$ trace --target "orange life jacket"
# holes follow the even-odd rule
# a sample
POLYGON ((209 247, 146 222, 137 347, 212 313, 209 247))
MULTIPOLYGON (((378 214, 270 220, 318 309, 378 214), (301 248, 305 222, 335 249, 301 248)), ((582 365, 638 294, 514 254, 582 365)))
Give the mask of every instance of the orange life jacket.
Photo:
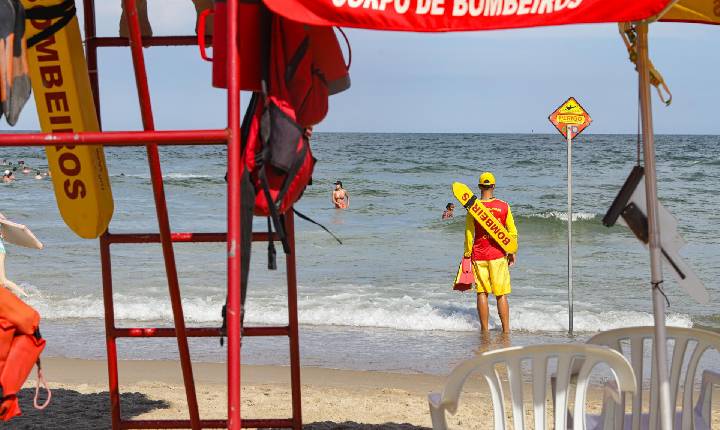
POLYGON ((38 364, 38 378, 41 378, 39 357, 45 346, 45 340, 40 336, 39 327, 40 316, 36 311, 13 294, 4 288, 0 287, 0 419, 6 421, 21 414, 17 394, 29 375, 34 365, 38 364))

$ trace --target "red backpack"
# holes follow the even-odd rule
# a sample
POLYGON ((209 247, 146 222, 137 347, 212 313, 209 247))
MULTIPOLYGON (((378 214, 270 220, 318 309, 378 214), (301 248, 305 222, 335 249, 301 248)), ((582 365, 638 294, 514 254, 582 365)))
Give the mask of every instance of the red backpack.
MULTIPOLYGON (((286 254, 290 252, 285 236, 281 215, 288 211, 300 197, 311 180, 315 162, 304 129, 314 124, 301 123, 298 118, 304 99, 311 99, 313 108, 319 107, 320 111, 310 112, 313 118, 320 120, 326 115, 328 92, 319 85, 312 89, 313 73, 307 31, 303 25, 288 21, 263 9, 261 29, 266 33, 261 42, 262 91, 253 93, 242 126, 242 142, 247 178, 243 178, 242 195, 251 194, 255 196, 252 206, 252 215, 269 217, 268 224, 272 221, 286 254)), ((252 216, 247 216, 245 222, 247 228, 251 228, 252 216)))
MULTIPOLYGON (((280 236, 284 236, 279 218, 298 200, 311 180, 314 162, 308 139, 304 137, 305 130, 321 122, 328 112, 328 96, 346 90, 350 85, 348 69, 335 33, 332 27, 310 26, 292 21, 271 13, 262 3, 240 3, 238 22, 238 49, 241 54, 241 89, 253 91, 253 96, 244 117, 242 128, 243 149, 250 177, 242 191, 244 200, 248 192, 253 193, 255 201, 243 201, 243 208, 249 203, 255 215, 271 217, 280 236)), ((213 62, 213 86, 227 87, 226 71, 227 49, 225 37, 227 8, 224 0, 216 0, 212 11, 204 11, 198 26, 198 39, 202 58, 213 62), (208 58, 205 52, 204 22, 208 14, 214 14, 213 59, 208 58)))
POLYGON ((261 216, 276 216, 272 213, 283 214, 300 198, 306 186, 311 182, 314 160, 305 130, 321 122, 326 116, 328 109, 328 99, 330 92, 324 70, 340 62, 347 78, 347 72, 339 45, 331 28, 317 29, 271 14, 265 9, 263 31, 267 31, 267 36, 262 38, 265 49, 261 49, 262 55, 268 56, 261 61, 263 91, 254 93, 243 124, 243 142, 247 169, 255 186, 256 194, 254 213, 261 216), (334 52, 336 61, 328 61, 326 51, 334 52), (325 54, 314 53, 315 48, 325 54), (332 39, 327 38, 328 30, 332 39))
MULTIPOLYGON (((267 216, 269 234, 273 224, 286 254, 291 252, 285 235, 283 217, 301 197, 305 189, 311 182, 315 163, 306 130, 321 122, 327 114, 329 95, 341 92, 350 87, 348 68, 333 28, 309 26, 272 14, 263 4, 253 4, 240 8, 238 41, 241 54, 241 88, 254 91, 242 123, 241 138, 245 167, 241 182, 241 237, 241 289, 244 308, 248 282, 253 216, 267 216)), ((214 10, 215 34, 213 41, 213 85, 225 88, 227 47, 224 40, 226 9, 223 1, 216 1, 214 10)), ((268 245, 268 268, 273 271, 276 267, 274 243, 270 241, 268 245)), ((198 33, 203 58, 207 57, 204 52, 204 35, 198 33)), ((295 211, 298 217, 315 222, 295 211)))
MULTIPOLYGON (((301 197, 305 189, 311 182, 315 162, 305 130, 322 121, 327 114, 329 89, 325 71, 333 76, 332 92, 339 92, 349 87, 349 77, 339 45, 331 27, 322 31, 272 14, 263 7, 262 15, 261 60, 262 91, 254 92, 243 121, 241 133, 242 149, 246 165, 241 180, 241 194, 242 206, 241 221, 242 237, 241 286, 243 305, 246 295, 249 270, 253 216, 268 216, 268 233, 272 233, 272 223, 287 255, 291 251, 285 234, 283 216, 301 197), (313 40, 318 41, 319 47, 314 46, 313 40), (338 63, 343 68, 340 74, 338 63), (313 51, 320 48, 323 53, 313 51)), ((271 239, 268 245, 268 269, 276 269, 274 244, 271 239)))

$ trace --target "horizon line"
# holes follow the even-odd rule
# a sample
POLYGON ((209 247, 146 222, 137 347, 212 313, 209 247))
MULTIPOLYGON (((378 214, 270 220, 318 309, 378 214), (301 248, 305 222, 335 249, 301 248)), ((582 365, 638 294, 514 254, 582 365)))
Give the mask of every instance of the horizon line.
MULTIPOLYGON (((450 134, 483 135, 559 135, 559 133, 545 132, 507 132, 467 131, 316 131, 317 134, 429 134, 446 135, 450 134)), ((654 133, 653 136, 708 136, 713 137, 720 136, 720 133, 716 134, 708 133, 654 133)), ((582 136, 594 135, 629 136, 637 136, 637 133, 623 132, 614 133, 610 132, 605 133, 599 132, 585 132, 582 136)), ((0 130, 0 134, 44 133, 42 131, 36 130, 0 130)), ((105 130, 113 132, 122 130, 105 130)), ((183 129, 174 129, 178 131, 183 131, 183 129)))

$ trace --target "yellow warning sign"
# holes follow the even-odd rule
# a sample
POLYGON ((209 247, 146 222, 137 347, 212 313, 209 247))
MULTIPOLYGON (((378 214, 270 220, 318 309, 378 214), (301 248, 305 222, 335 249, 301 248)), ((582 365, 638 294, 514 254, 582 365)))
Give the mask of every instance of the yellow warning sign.
POLYGON ((558 107, 549 117, 550 122, 552 123, 563 136, 567 137, 567 126, 570 125, 577 127, 576 135, 583 131, 592 121, 591 117, 583 107, 572 97, 571 97, 558 107))

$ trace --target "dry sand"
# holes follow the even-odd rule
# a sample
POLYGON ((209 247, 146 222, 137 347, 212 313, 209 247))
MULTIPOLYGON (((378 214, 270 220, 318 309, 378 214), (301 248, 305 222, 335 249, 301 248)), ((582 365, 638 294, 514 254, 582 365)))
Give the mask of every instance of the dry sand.
MULTIPOLYGON (((303 368, 302 373, 303 417, 306 429, 321 430, 339 429, 356 430, 376 430, 381 429, 414 430, 430 428, 430 421, 426 397, 428 392, 441 390, 445 377, 311 368, 303 368)), ((32 389, 24 389, 20 401, 25 415, 5 424, 0 424, 0 429, 110 429, 106 363, 99 361, 48 358, 44 360, 45 374, 53 389, 53 402, 44 412, 32 409, 32 389)), ((120 364, 123 419, 147 419, 188 418, 179 364, 171 361, 127 361, 120 364)), ((291 415, 290 403, 289 372, 288 368, 273 366, 244 366, 242 377, 242 415, 246 418, 285 418, 291 415)), ((226 377, 224 364, 196 363, 194 367, 201 417, 205 419, 223 419, 226 415, 226 377)), ((485 385, 475 378, 469 381, 457 415, 448 417, 450 427, 460 429, 492 429, 492 405, 485 385)), ((597 390, 590 392, 589 410, 598 410, 600 395, 597 390)))

